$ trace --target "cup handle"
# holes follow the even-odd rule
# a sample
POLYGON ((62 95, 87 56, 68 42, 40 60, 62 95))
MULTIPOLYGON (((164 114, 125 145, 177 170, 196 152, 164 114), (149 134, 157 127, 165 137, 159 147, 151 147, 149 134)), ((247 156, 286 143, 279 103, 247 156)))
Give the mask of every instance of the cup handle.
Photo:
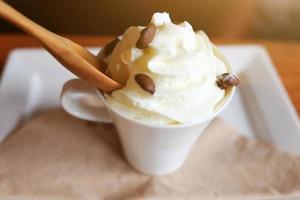
POLYGON ((113 122, 103 102, 104 98, 97 89, 85 82, 79 79, 72 79, 65 83, 61 92, 60 99, 61 104, 64 110, 68 113, 78 118, 90 121, 99 122, 111 123, 113 122))

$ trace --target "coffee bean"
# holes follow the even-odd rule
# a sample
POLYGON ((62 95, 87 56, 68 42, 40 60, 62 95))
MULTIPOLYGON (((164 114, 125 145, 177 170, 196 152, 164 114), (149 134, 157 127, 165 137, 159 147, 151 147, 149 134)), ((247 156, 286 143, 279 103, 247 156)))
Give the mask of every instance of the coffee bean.
POLYGON ((222 89, 227 89, 232 87, 235 86, 239 85, 240 81, 238 77, 236 75, 227 73, 223 73, 223 74, 217 76, 217 80, 216 82, 218 87, 222 89))
POLYGON ((100 58, 98 59, 99 63, 100 69, 101 72, 105 72, 107 70, 108 64, 100 58))
POLYGON ((140 87, 151 94, 154 94, 155 92, 155 85, 153 80, 148 75, 144 74, 136 74, 135 76, 135 80, 140 87))
POLYGON ((156 30, 156 26, 152 23, 151 22, 148 26, 141 31, 140 36, 136 44, 137 48, 142 49, 144 49, 148 47, 148 46, 152 41, 155 35, 156 30))
POLYGON ((118 38, 118 37, 116 38, 107 44, 105 45, 104 50, 104 51, 106 55, 110 55, 113 51, 115 47, 118 43, 120 40, 118 38))

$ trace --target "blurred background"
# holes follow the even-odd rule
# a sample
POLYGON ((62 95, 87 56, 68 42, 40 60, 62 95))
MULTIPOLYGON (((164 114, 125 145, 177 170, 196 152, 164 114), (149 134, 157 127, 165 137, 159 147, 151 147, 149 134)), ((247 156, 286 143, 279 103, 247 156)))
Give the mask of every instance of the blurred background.
MULTIPOLYGON (((153 13, 157 11, 165 11, 169 12, 173 20, 179 22, 186 20, 192 24, 195 30, 202 29, 211 36, 220 37, 244 37, 251 38, 300 39, 300 0, 167 0, 163 1, 153 0, 90 0, 5 0, 11 5, 38 23, 53 31, 58 33, 69 34, 114 35, 121 34, 128 26, 135 25, 146 25, 149 21, 153 13)), ((8 24, 0 20, 0 33, 4 33, 19 32, 19 30, 8 24)))

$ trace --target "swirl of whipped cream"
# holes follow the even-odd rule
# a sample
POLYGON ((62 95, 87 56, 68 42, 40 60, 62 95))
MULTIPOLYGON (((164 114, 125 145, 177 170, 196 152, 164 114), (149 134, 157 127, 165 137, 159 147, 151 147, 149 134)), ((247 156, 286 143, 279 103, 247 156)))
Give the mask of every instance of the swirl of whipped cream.
POLYGON ((135 45, 140 35, 141 30, 145 27, 131 27, 127 29, 123 35, 119 37, 120 41, 117 45, 112 53, 106 61, 109 63, 107 73, 111 75, 113 79, 125 85, 125 87, 115 91, 110 95, 106 94, 106 99, 110 106, 116 111, 127 117, 142 121, 146 123, 161 124, 170 124, 191 123, 205 120, 213 114, 216 106, 225 97, 225 92, 216 86, 216 80, 217 75, 227 72, 225 62, 215 55, 213 45, 203 31, 194 32, 192 26, 187 22, 176 24, 172 23, 167 13, 155 13, 152 18, 152 23, 157 27, 156 32, 153 40, 146 49, 138 49, 135 45), (155 84, 156 92, 152 95, 142 89, 136 82, 134 76, 140 73, 146 74, 151 77, 155 84))

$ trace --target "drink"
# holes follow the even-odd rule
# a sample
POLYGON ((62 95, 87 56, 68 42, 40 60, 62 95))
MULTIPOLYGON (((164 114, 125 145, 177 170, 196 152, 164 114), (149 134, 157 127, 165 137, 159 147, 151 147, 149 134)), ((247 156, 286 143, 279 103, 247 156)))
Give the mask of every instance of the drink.
POLYGON ((152 175, 161 175, 169 173, 179 168, 183 163, 191 148, 203 130, 208 124, 228 103, 233 94, 234 86, 238 84, 238 78, 231 74, 231 69, 224 57, 210 41, 204 32, 200 31, 195 33, 188 21, 177 25, 172 23, 167 13, 155 13, 150 23, 145 27, 129 27, 123 35, 119 37, 102 49, 97 57, 107 64, 106 74, 124 86, 124 87, 109 94, 104 94, 104 98, 95 88, 94 95, 101 98, 103 104, 101 110, 97 114, 89 112, 94 107, 83 103, 88 101, 75 101, 72 95, 84 94, 93 95, 90 89, 87 93, 88 86, 79 88, 80 83, 76 80, 67 83, 62 95, 62 104, 66 111, 80 118, 114 122, 118 131, 126 157, 130 164, 139 171, 152 175), (110 115, 104 113, 106 108, 110 115))
POLYGON ((178 124, 193 123, 207 120, 214 113, 216 105, 224 99, 225 95, 225 90, 220 88, 216 83, 218 75, 226 73, 230 70, 226 67, 226 61, 215 55, 216 47, 211 43, 206 35, 203 31, 194 32, 192 26, 187 22, 176 24, 172 23, 167 13, 155 13, 150 23, 147 27, 132 27, 128 28, 118 41, 110 54, 105 56, 101 51, 100 56, 108 65, 106 71, 112 78, 125 86, 125 87, 106 96, 108 103, 117 111, 126 116, 146 123, 159 124, 178 124), (140 47, 139 43, 143 38, 143 30, 148 31, 148 35, 144 36, 152 39, 144 42, 144 46, 140 47), (147 91, 147 86, 152 88, 153 91, 147 91), (148 81, 148 85, 143 83, 148 81))

